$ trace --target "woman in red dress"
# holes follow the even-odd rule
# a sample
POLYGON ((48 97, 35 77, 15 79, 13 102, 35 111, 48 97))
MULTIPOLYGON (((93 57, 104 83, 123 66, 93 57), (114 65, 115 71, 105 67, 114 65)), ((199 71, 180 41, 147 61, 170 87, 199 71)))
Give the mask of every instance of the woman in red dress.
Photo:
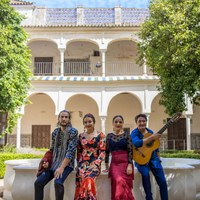
POLYGON ((106 144, 105 139, 106 139, 104 134, 95 130, 95 119, 93 115, 89 113, 90 114, 86 114, 83 118, 83 122, 85 130, 85 132, 81 133, 79 136, 77 151, 77 164, 76 181, 75 200, 96 200, 96 190, 95 181, 96 177, 100 175, 101 169, 101 162, 104 160, 105 156, 105 152, 106 144))
POLYGON ((109 176, 111 179, 111 199, 114 200, 134 200, 133 193, 132 194, 133 185, 134 171, 132 157, 132 143, 131 139, 130 134, 124 131, 123 130, 124 118, 120 115, 116 115, 113 119, 113 132, 109 133, 108 134, 106 140, 106 159, 105 157, 106 170, 110 169, 109 170, 109 176), (112 158, 111 162, 110 167, 108 166, 109 160, 109 156, 110 152, 112 154, 112 158))

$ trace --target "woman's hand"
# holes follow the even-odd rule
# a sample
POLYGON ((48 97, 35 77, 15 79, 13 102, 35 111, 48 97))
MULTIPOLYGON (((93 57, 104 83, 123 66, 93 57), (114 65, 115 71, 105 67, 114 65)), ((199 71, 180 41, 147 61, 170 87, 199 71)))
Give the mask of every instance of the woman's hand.
POLYGON ((59 169, 58 167, 54 173, 54 178, 56 178, 57 179, 62 177, 62 172, 63 174, 64 168, 63 167, 59 167, 59 169))
POLYGON ((89 169, 93 170, 93 169, 97 168, 97 165, 93 164, 89 166, 89 169))
POLYGON ((128 164, 127 169, 127 175, 131 175, 133 173, 133 169, 132 164, 128 164))
POLYGON ((101 171, 104 173, 107 173, 109 169, 109 167, 108 163, 105 163, 105 169, 101 171))

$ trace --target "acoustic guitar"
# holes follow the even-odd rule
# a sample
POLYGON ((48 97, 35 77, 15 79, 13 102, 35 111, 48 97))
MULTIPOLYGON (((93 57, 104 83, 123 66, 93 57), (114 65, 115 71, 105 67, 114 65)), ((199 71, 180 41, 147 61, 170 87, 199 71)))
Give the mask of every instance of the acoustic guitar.
MULTIPOLYGON (((153 151, 158 148, 159 148, 160 144, 160 140, 158 139, 156 140, 154 140, 146 144, 139 148, 133 147, 133 160, 137 163, 141 165, 144 165, 149 162, 150 159, 153 151)), ((157 133, 162 134, 170 125, 176 121, 181 117, 182 113, 175 113, 172 117, 157 133)), ((143 139, 144 139, 152 135, 151 133, 146 133, 143 139)))

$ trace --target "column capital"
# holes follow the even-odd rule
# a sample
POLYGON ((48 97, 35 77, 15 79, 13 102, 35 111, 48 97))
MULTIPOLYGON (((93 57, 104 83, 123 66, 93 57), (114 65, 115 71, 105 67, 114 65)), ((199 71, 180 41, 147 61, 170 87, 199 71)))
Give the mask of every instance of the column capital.
POLYGON ((104 49, 100 49, 98 50, 102 53, 106 53, 107 49, 108 48, 104 49))
MULTIPOLYGON (((141 42, 142 41, 138 36, 138 35, 133 33, 131 34, 130 35, 130 39, 133 41, 137 42, 141 42)), ((145 57, 144 58, 145 60, 145 57)))
POLYGON ((191 114, 185 114, 185 117, 191 119, 193 115, 191 114))
POLYGON ((151 113, 147 112, 142 113, 144 114, 148 117, 149 117, 151 113))
POLYGON ((101 120, 105 120, 107 117, 107 115, 101 115, 100 118, 101 120))
POLYGON ((17 111, 18 115, 19 113, 21 117, 22 116, 25 114, 25 105, 24 105, 18 109, 17 111))
POLYGON ((58 47, 58 50, 61 52, 63 52, 67 49, 64 47, 58 47))
POLYGON ((187 96, 189 95, 185 94, 185 101, 187 110, 185 111, 185 115, 188 115, 186 114, 192 115, 193 113, 193 105, 191 101, 191 98, 187 96))

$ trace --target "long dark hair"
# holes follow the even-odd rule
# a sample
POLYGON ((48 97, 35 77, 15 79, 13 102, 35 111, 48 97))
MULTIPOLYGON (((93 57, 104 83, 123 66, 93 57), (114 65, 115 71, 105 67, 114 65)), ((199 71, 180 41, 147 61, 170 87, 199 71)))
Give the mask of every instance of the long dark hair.
POLYGON ((115 116, 114 116, 112 121, 113 123, 115 119, 119 117, 120 118, 121 118, 124 123, 124 119, 121 115, 117 115, 115 116))
POLYGON ((59 120, 61 113, 66 112, 64 113, 68 113, 69 119, 70 120, 67 124, 67 127, 72 127, 71 120, 71 113, 70 112, 66 110, 62 110, 62 112, 61 110, 58 116, 58 120, 57 125, 59 128, 60 124, 59 120))
POLYGON ((83 125, 84 123, 84 119, 87 118, 87 117, 92 119, 94 124, 95 124, 96 121, 94 115, 90 114, 92 113, 88 113, 84 115, 83 120, 83 125))

